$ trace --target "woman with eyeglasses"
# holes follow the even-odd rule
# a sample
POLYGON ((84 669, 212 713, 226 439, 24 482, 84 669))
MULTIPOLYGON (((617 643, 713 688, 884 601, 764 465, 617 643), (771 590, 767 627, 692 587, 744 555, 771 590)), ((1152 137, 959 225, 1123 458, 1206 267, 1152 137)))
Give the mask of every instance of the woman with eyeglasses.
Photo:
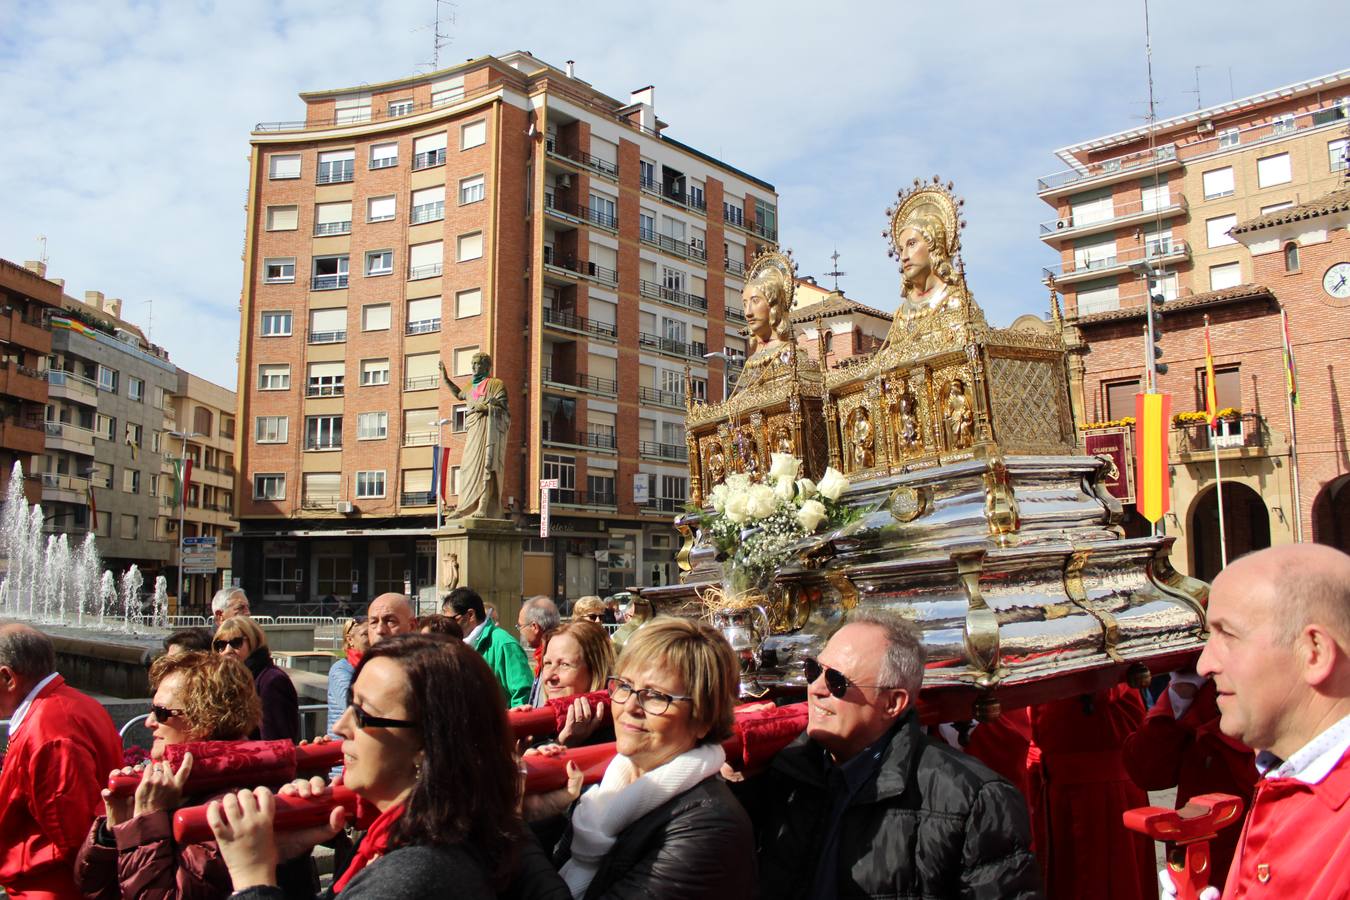
MULTIPOLYGON (((517 810, 518 772, 505 712, 501 707, 496 679, 480 655, 465 643, 436 635, 406 634, 385 638, 365 653, 353 679, 350 704, 334 728, 343 741, 344 784, 378 815, 363 837, 349 866, 337 876, 325 897, 362 898, 491 898, 518 875, 525 838, 517 810)), ((332 837, 342 825, 343 811, 335 810, 327 826, 300 832, 273 834, 274 798, 269 790, 262 788, 228 795, 208 808, 207 816, 228 866, 238 898, 265 900, 287 896, 275 885, 277 859, 308 853, 314 844, 332 837)), ((323 788, 317 778, 282 790, 307 795, 323 788)), ((545 865, 543 889, 557 878, 545 865)))
MULTIPOLYGON (((568 822, 553 856, 574 900, 642 896, 667 898, 755 897, 756 878, 751 821, 718 773, 726 757, 720 743, 731 734, 739 668, 732 650, 720 633, 708 625, 674 617, 655 620, 632 636, 618 660, 615 676, 609 679, 617 752, 598 786, 581 795, 568 812, 568 822)), ((557 795, 535 805, 537 809, 566 800, 557 795)), ((575 768, 569 790, 581 790, 575 768)))
POLYGON ((607 724, 610 718, 603 704, 593 705, 582 695, 605 689, 615 663, 614 648, 604 629, 590 621, 574 621, 562 625, 551 633, 545 643, 539 674, 542 695, 545 701, 577 696, 568 710, 565 722, 556 739, 556 743, 569 748, 614 740, 613 730, 607 724))
POLYGON ((573 605, 572 616, 572 621, 589 621, 598 625, 604 622, 605 604, 599 596, 590 595, 578 599, 573 605))
MULTIPOLYGON (((208 798, 182 798, 182 790, 192 766, 190 753, 177 770, 162 760, 166 746, 195 741, 239 741, 256 727, 262 713, 251 675, 236 659, 197 651, 187 651, 158 658, 149 671, 154 694, 147 726, 152 734, 151 760, 133 797, 116 797, 104 789, 105 815, 97 818, 76 861, 76 880, 83 895, 90 897, 224 898, 230 891, 228 875, 215 841, 177 846, 171 835, 171 816, 177 806, 205 802, 208 798)), ((132 768, 112 773, 132 774, 132 768)))
POLYGON ((253 675, 257 692, 262 704, 262 722, 251 738, 269 740, 286 739, 297 742, 300 738, 300 725, 298 695, 288 675, 272 661, 265 631, 247 615, 237 615, 224 621, 215 634, 212 645, 216 653, 232 657, 242 662, 253 675))

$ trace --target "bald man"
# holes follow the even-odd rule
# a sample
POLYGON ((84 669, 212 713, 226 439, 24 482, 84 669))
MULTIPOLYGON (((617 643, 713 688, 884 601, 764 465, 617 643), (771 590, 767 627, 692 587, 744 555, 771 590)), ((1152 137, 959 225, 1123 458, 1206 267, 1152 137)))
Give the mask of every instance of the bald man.
POLYGON ((398 634, 410 633, 416 630, 416 619, 410 602, 405 595, 396 593, 386 593, 378 596, 371 602, 367 614, 368 637, 370 646, 376 645, 380 640, 398 634))
POLYGON ((100 807, 100 790, 110 771, 122 765, 121 740, 106 710, 95 700, 68 686, 55 670, 55 653, 50 639, 25 624, 0 625, 0 719, 9 719, 9 743, 0 774, 0 884, 11 898, 80 898, 73 876, 74 859, 100 807))
POLYGON ((1200 675, 1214 678, 1222 732, 1258 751, 1257 764, 1262 774, 1222 896, 1350 898, 1350 744, 1350 557, 1325 545, 1298 544, 1263 550, 1241 558, 1222 571, 1213 583, 1208 608, 1210 638, 1196 666, 1200 675))

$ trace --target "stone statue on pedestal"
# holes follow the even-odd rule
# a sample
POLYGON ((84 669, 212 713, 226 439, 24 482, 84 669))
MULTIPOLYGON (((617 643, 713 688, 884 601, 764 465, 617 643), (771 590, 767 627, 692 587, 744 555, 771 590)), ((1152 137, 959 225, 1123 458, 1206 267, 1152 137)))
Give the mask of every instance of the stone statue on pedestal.
POLYGON ((442 361, 440 365, 441 375, 455 397, 468 402, 466 417, 466 440, 459 473, 458 505, 448 518, 503 518, 502 490, 507 436, 510 424, 507 389, 500 379, 490 377, 491 357, 485 353, 477 353, 472 360, 473 383, 467 394, 451 380, 442 361))

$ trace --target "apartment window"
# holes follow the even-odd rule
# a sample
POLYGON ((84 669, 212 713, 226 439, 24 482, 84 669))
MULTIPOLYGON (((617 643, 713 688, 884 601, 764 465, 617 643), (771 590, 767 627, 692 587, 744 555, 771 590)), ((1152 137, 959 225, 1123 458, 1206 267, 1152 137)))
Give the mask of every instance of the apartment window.
POLYGON ((1329 168, 1331 172, 1344 171, 1350 163, 1350 139, 1342 138, 1328 143, 1328 154, 1329 168))
POLYGON ((388 413, 384 411, 359 413, 357 418, 358 430, 358 440, 374 440, 387 438, 388 430, 388 413))
POLYGON ((482 294, 481 289, 476 288, 457 292, 456 297, 456 318, 462 318, 480 315, 482 310, 482 294))
POLYGON ((654 189, 656 184, 655 163, 645 159, 640 159, 639 163, 640 171, 640 178, 641 186, 654 189))
POLYGON ((471 347, 461 348, 454 350, 454 371, 456 376, 467 376, 472 375, 472 363, 473 357, 480 351, 476 345, 471 347))
POLYGON ((372 170, 396 166, 398 159, 398 142, 389 142, 371 145, 369 167, 372 170))
POLYGON ((444 251, 443 242, 438 240, 421 244, 412 245, 409 249, 409 267, 408 276, 409 280, 414 280, 438 276, 442 274, 444 251))
POLYGON ((123 483, 122 488, 123 492, 134 494, 139 494, 140 490, 140 471, 132 469, 123 469, 123 483))
MULTIPOLYGON (((1240 367, 1236 366, 1215 367, 1215 397, 1218 409, 1232 408, 1241 409, 1242 401, 1240 367)), ((1196 409, 1204 409, 1207 390, 1207 376, 1204 368, 1197 368, 1196 373, 1196 409)))
POLYGON ((1210 267, 1210 290, 1220 290, 1237 286, 1241 283, 1240 263, 1235 262, 1227 264, 1210 267))
POLYGON ((127 393, 128 399, 137 402, 144 402, 145 384, 144 380, 133 376, 129 376, 128 381, 128 389, 127 393))
POLYGON ((313 310, 310 313, 310 321, 308 341, 311 344, 324 344, 345 342, 346 338, 346 322, 347 312, 345 308, 313 310))
POLYGON ((411 114, 414 110, 414 102, 410 99, 394 101, 388 102, 387 113, 388 117, 398 117, 411 114))
POLYGON ((1240 133, 1237 127, 1221 130, 1218 135, 1218 144, 1220 149, 1225 149, 1235 147, 1240 144, 1240 133))
POLYGON ((771 240, 776 240, 777 234, 777 214, 776 205, 756 198, 755 202, 756 214, 756 231, 771 240))
POLYGON ((444 219, 444 201, 445 187, 441 185, 412 192, 411 224, 419 224, 444 219))
POLYGON ((355 472, 355 497, 360 498, 381 498, 385 496, 385 478, 386 474, 384 470, 368 470, 355 472))
POLYGON ((461 180, 459 184, 459 205, 464 205, 482 201, 485 196, 485 180, 483 175, 476 175, 461 180))
MULTIPOLYGON (((127 422, 125 429, 125 442, 128 446, 139 448, 143 446, 143 426, 139 424, 127 422)), ((209 433, 205 432, 198 432, 204 435, 209 433)))
POLYGON ((355 150, 344 150, 320 153, 318 157, 318 173, 316 181, 320 184, 349 182, 353 180, 355 150))
POLYGON ((1160 227, 1152 224, 1144 229, 1144 240, 1146 251, 1146 257, 1151 258, 1158 256, 1167 255, 1173 252, 1173 238, 1171 226, 1165 224, 1160 227))
POLYGON ((158 453, 162 452, 164 431, 154 430, 152 434, 151 448, 152 452, 158 453))
POLYGON ((588 474, 587 481, 588 501, 594 504, 605 504, 612 505, 616 502, 615 489, 615 479, 613 475, 598 475, 588 474))
POLYGON ((290 364, 261 364, 259 368, 259 390, 289 390, 290 364))
POLYGON ((389 359, 370 359, 361 361, 361 386, 375 386, 388 384, 390 377, 389 359))
POLYGON ((1202 178, 1205 199, 1213 199, 1231 195, 1235 192, 1233 167, 1230 166, 1204 172, 1202 178))
POLYGON ((655 218, 654 214, 646 210, 641 210, 639 216, 639 224, 640 240, 655 241, 655 218))
POLYGON ((306 396, 315 397, 343 396, 345 389, 345 364, 339 360, 332 362, 318 362, 309 364, 308 373, 306 396))
POLYGON ((1258 159, 1257 164, 1258 187, 1263 188, 1291 182, 1292 178, 1290 160, 1290 155, 1288 152, 1258 159))
POLYGON ((437 422, 439 417, 437 408, 426 408, 404 410, 403 437, 405 446, 430 445, 436 443, 438 429, 437 422))
POLYGON ((285 500, 286 475, 279 474, 255 474, 253 481, 254 490, 253 494, 254 500, 285 500))
POLYGON ((1117 284, 1113 281, 1082 285, 1077 293, 1076 300, 1077 310, 1080 315, 1096 312, 1119 309, 1119 289, 1117 284))
POLYGON ((1237 224, 1237 218, 1235 214, 1206 219, 1207 246, 1211 248, 1234 244, 1238 242, 1228 233, 1237 224))
POLYGON ((441 300, 438 296, 408 300, 406 334, 418 334, 439 331, 441 322, 441 300))
POLYGON ((391 196, 373 197, 367 201, 367 220, 372 223, 393 220, 396 215, 396 197, 391 196))
POLYGON ((460 235, 457 240, 457 254, 456 258, 458 262, 470 261, 482 258, 483 254, 483 236, 481 232, 476 232, 470 234, 460 235))
POLYGON ((446 145, 447 143, 446 134, 443 132, 414 139, 413 147, 414 152, 412 169, 419 170, 445 164, 446 145))
POLYGON ((576 470, 574 457, 554 454, 544 454, 541 477, 547 479, 558 479, 558 490, 573 492, 575 488, 575 478, 576 470))
POLYGON ((313 257, 313 276, 311 288, 316 291, 323 290, 341 289, 348 287, 349 263, 349 257, 345 255, 337 256, 313 257))
POLYGON ((315 225, 314 232, 315 236, 325 236, 351 234, 352 205, 350 201, 339 202, 317 204, 315 210, 315 225))
POLYGON ((484 120, 464 124, 461 129, 461 140, 460 145, 462 151, 486 144, 486 124, 484 120))
POLYGON ((392 264, 393 256, 393 250, 367 251, 365 259, 365 275, 370 276, 376 276, 392 274, 393 268, 392 264))
POLYGON ((1275 118, 1272 123, 1272 135, 1281 135, 1291 133, 1296 130, 1295 118, 1292 113, 1286 113, 1275 118))
POLYGON ((744 211, 742 206, 736 203, 724 200, 723 203, 723 209, 724 221, 737 227, 744 227, 744 211))
POLYGON ((1106 408, 1107 421, 1114 421, 1127 417, 1134 417, 1136 409, 1136 396, 1140 391, 1140 382, 1137 378, 1132 380, 1103 383, 1103 389, 1106 408))
POLYGON ((264 282, 269 284, 282 283, 293 283, 295 279, 295 258, 269 258, 264 260, 264 282))
POLYGON ((458 76, 433 83, 431 87, 431 102, 433 107, 447 104, 462 99, 464 95, 464 80, 462 76, 458 76))
POLYGON ((134 515, 122 514, 120 517, 120 530, 119 535, 121 539, 128 540, 137 540, 139 536, 139 528, 138 517, 134 515))
POLYGON ((259 444, 286 443, 288 439, 288 416, 257 416, 255 420, 255 442, 259 444))
POLYGON ((301 158, 299 154, 274 154, 269 157, 269 176, 271 180, 296 179, 301 178, 301 158))
POLYGON ((688 205, 697 209, 706 209, 706 204, 704 190, 702 186, 690 183, 688 191, 688 205))
POLYGON ((404 373, 405 377, 404 389, 410 391, 436 389, 441 381, 438 375, 438 365, 440 358, 439 353, 421 353, 405 355, 404 373))
POLYGON ((291 311, 264 311, 261 315, 261 333, 262 337, 283 336, 290 336, 292 332, 292 325, 293 317, 291 311))
POLYGON ((119 378, 119 371, 100 365, 98 369, 97 377, 99 390, 113 393, 117 393, 119 378))
POLYGON ((155 408, 164 409, 168 407, 168 395, 163 387, 155 386, 152 389, 153 404, 155 408))
POLYGON ((370 121, 371 115, 371 96, 369 92, 361 92, 356 94, 340 97, 335 100, 335 125, 350 124, 370 121))
POLYGON ((595 223, 610 228, 617 228, 616 205, 614 199, 605 195, 592 193, 589 198, 590 202, 590 220, 595 223))
POLYGON ((467 431, 467 405, 457 405, 452 408, 451 425, 452 432, 457 433, 461 433, 467 431))
POLYGON ((380 304, 362 306, 362 331, 389 330, 391 321, 391 304, 380 304))
POLYGON ((1299 271, 1300 265, 1298 244, 1292 241, 1285 244, 1283 251, 1285 270, 1288 272, 1295 272, 1299 271))
POLYGON ((266 231, 279 231, 296 230, 298 226, 298 206, 272 206, 267 208, 266 231))
POLYGON ((306 416, 306 443, 304 448, 308 451, 337 450, 342 448, 342 416, 338 415, 306 416))

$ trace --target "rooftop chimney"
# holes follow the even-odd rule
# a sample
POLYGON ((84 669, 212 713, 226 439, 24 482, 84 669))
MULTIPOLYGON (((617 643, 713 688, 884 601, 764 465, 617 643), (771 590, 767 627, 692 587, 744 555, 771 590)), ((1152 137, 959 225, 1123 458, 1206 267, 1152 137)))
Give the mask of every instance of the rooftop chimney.
POLYGON ((575 76, 574 72, 575 60, 566 60, 566 73, 569 78, 574 78, 575 76))
POLYGON ((630 104, 638 108, 637 124, 645 130, 655 134, 657 128, 656 115, 654 107, 654 86, 649 85, 631 92, 630 104))
POLYGON ((41 261, 24 261, 24 268, 40 277, 46 278, 47 266, 45 262, 41 261))
POLYGON ((84 296, 84 302, 89 305, 101 310, 105 295, 101 292, 92 290, 86 290, 84 296))

